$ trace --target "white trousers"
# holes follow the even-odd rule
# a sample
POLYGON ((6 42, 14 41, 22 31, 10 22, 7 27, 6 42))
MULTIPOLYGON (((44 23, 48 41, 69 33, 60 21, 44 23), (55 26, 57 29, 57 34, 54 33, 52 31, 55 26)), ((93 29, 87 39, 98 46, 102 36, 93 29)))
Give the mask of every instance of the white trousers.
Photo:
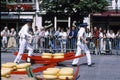
MULTIPOLYGON (((16 62, 19 63, 21 59, 22 55, 24 52, 25 48, 26 48, 29 50, 28 55, 29 56, 31 56, 33 52, 33 50, 32 46, 28 43, 26 39, 20 39, 19 43, 20 41, 20 43, 18 55, 16 57, 14 61, 15 64, 16 62)), ((27 61, 30 62, 30 58, 27 58, 27 61)))
POLYGON ((7 37, 3 37, 2 40, 2 47, 5 48, 7 43, 7 37))
MULTIPOLYGON (((81 55, 81 50, 85 50, 84 51, 86 54, 87 60, 87 64, 90 65, 91 63, 91 57, 90 52, 86 44, 84 44, 79 41, 77 44, 77 51, 75 56, 77 56, 81 55)), ((78 64, 80 58, 75 58, 72 63, 74 66, 74 64, 78 64)))

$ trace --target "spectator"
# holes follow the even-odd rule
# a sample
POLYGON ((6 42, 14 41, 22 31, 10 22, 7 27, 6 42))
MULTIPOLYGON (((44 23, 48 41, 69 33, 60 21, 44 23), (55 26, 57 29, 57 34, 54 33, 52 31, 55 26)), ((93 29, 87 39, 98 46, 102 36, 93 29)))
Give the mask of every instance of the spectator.
POLYGON ((92 47, 91 44, 92 43, 94 42, 91 42, 92 38, 92 33, 87 27, 86 34, 87 41, 89 41, 89 43, 87 44, 90 49, 92 47))
POLYGON ((38 38, 39 32, 38 28, 39 27, 35 26, 35 29, 33 33, 34 36, 33 41, 33 47, 34 49, 38 49, 38 40, 39 36, 38 38))
POLYGON ((54 53, 53 52, 53 50, 55 47, 54 34, 55 34, 54 27, 51 27, 49 33, 48 37, 49 35, 49 40, 50 52, 54 53))
POLYGON ((13 47, 15 48, 16 46, 16 32, 14 28, 11 28, 10 34, 9 35, 8 46, 7 45, 8 48, 13 47))
POLYGON ((115 37, 115 32, 114 34, 113 30, 111 30, 107 32, 107 36, 109 45, 109 49, 112 50, 112 42, 115 37))
POLYGON ((106 44, 105 40, 106 36, 106 30, 101 31, 103 30, 101 30, 99 33, 99 43, 100 49, 100 53, 105 53, 105 48, 106 44))
POLYGON ((39 41, 40 39, 40 52, 39 50, 40 53, 44 52, 43 48, 44 50, 45 40, 45 31, 44 27, 41 27, 40 30, 39 34, 40 38, 39 41))
POLYGON ((2 47, 5 49, 7 47, 8 39, 10 32, 8 29, 8 27, 4 27, 4 29, 1 33, 2 39, 2 47))
POLYGON ((61 49, 60 42, 61 44, 61 37, 60 32, 61 34, 61 28, 59 26, 58 28, 54 35, 55 35, 55 44, 56 52, 59 52, 61 49))
POLYGON ((120 49, 120 30, 118 30, 116 34, 117 44, 116 42, 117 46, 117 49, 120 49))
POLYGON ((106 51, 106 41, 107 35, 105 34, 107 34, 106 30, 103 30, 103 50, 106 51))
POLYGON ((46 40, 45 45, 45 50, 46 52, 48 48, 49 50, 49 29, 47 27, 45 30, 45 42, 46 40))
POLYGON ((61 37, 61 52, 66 52, 66 46, 67 36, 67 32, 65 32, 62 28, 60 33, 61 37))
POLYGON ((98 43, 99 31, 96 26, 95 28, 94 26, 93 33, 93 41, 95 45, 95 54, 97 54, 98 43))
POLYGON ((72 26, 72 30, 71 28, 69 35, 70 48, 70 49, 74 49, 75 47, 76 39, 77 35, 77 31, 76 31, 74 26, 72 26))

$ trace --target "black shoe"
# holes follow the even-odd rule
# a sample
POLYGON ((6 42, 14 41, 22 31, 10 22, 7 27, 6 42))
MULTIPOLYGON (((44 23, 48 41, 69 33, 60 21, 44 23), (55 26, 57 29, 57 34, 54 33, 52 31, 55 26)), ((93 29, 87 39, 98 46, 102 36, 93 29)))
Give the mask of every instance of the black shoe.
POLYGON ((77 66, 77 64, 72 64, 72 66, 77 66))
POLYGON ((89 64, 88 67, 92 67, 92 64, 89 64))

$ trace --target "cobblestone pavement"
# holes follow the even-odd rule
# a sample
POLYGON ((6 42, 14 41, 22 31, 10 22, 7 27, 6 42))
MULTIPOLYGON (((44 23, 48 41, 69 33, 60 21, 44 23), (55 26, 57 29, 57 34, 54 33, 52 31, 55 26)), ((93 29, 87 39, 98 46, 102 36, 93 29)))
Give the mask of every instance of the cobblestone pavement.
MULTIPOLYGON (((92 60, 93 64, 92 67, 88 67, 86 61, 86 57, 82 57, 79 62, 80 69, 79 72, 80 77, 76 80, 120 80, 120 55, 92 55, 92 60)), ((8 53, 2 52, 1 55, 1 63, 9 62, 13 62, 15 58, 16 57, 12 54, 14 53, 8 53)), ((71 62, 72 64, 72 60, 68 60, 70 61, 61 62, 58 67, 63 67, 67 66, 72 67, 71 62)), ((31 66, 33 67, 31 68, 34 68, 42 65, 38 64, 35 64, 31 66)), ((35 53, 34 55, 40 55, 39 53, 35 53)), ((25 61, 21 61, 21 63, 23 62, 25 61)), ((75 68, 74 66, 73 68, 75 68)), ((38 72, 37 74, 39 74, 38 72)))

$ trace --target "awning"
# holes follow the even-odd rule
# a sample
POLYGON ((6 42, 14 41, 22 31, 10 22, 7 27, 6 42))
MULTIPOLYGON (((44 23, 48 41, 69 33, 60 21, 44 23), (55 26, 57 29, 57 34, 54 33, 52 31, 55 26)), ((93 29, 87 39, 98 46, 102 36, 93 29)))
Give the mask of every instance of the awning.
POLYGON ((92 16, 120 16, 120 12, 116 13, 117 12, 113 12, 107 11, 109 12, 97 13, 93 13, 92 16))

